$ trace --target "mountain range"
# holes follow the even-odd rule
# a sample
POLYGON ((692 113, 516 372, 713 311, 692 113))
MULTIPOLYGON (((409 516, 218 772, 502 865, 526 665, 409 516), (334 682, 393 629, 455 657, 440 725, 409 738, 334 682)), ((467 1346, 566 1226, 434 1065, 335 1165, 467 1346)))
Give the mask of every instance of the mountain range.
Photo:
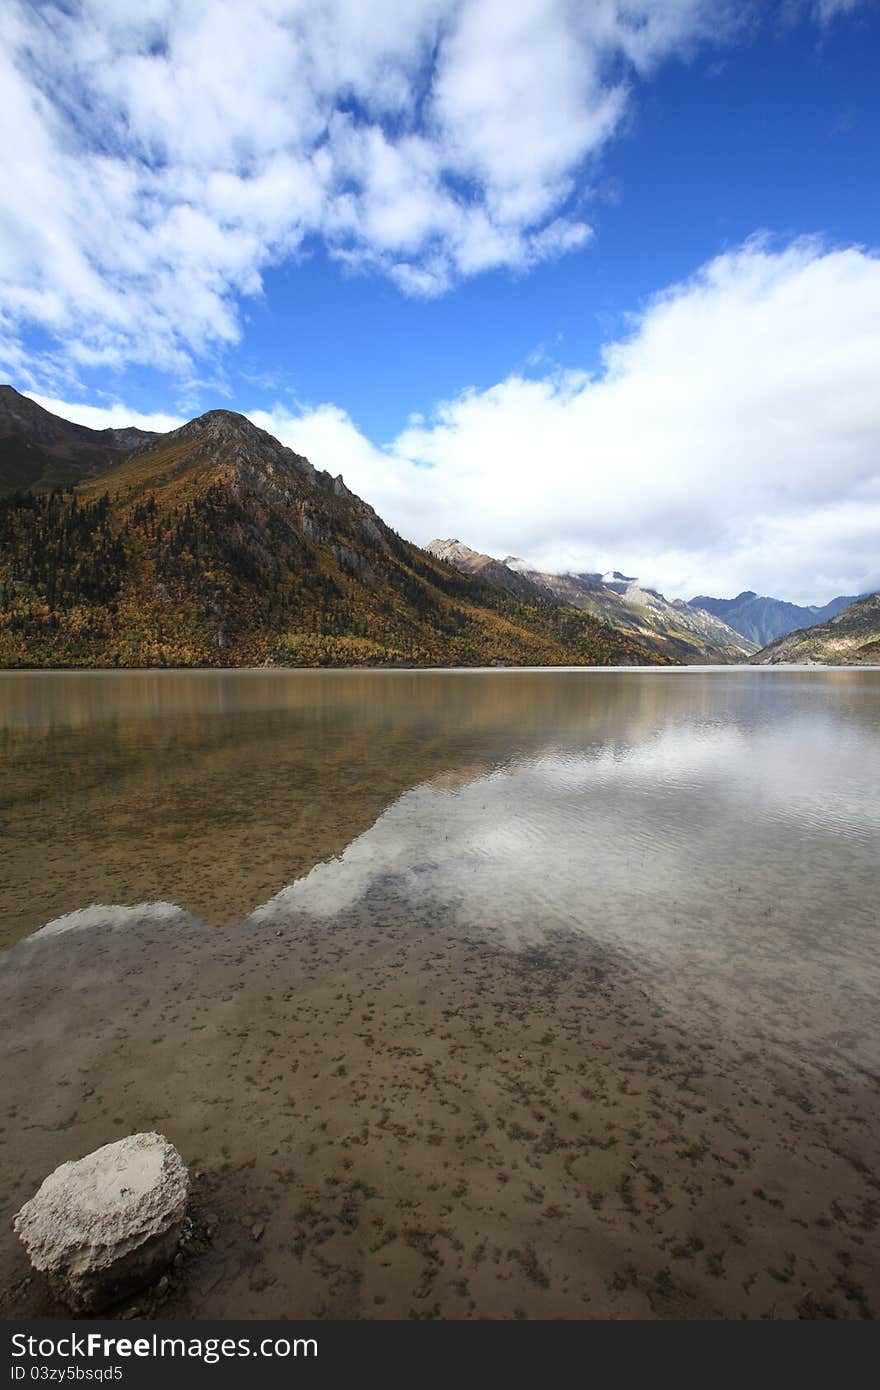
POLYGON ((668 600, 655 590, 641 588, 635 579, 616 571, 604 576, 597 573, 557 574, 536 571, 512 555, 501 561, 471 549, 457 539, 430 541, 428 551, 463 572, 486 579, 512 593, 541 602, 562 603, 606 622, 641 643, 656 654, 679 664, 740 663, 759 650, 757 645, 719 619, 680 600, 668 600))
POLYGON ((557 574, 535 570, 519 557, 508 556, 501 560, 473 550, 456 539, 434 540, 427 545, 428 552, 466 574, 483 578, 513 594, 539 602, 559 602, 597 617, 675 664, 772 664, 803 662, 821 664, 880 664, 880 652, 876 640, 877 595, 839 596, 822 607, 803 607, 747 591, 730 600, 700 596, 688 602, 667 598, 619 571, 557 574), (764 635, 770 631, 777 635, 772 641, 764 635))
POLYGON ((454 540, 435 540, 424 550, 404 540, 337 477, 333 478, 234 411, 213 410, 164 435, 134 428, 93 430, 57 417, 9 386, 0 386, 0 666, 283 665, 681 664, 763 662, 770 633, 766 661, 845 659, 840 653, 853 650, 859 662, 874 658, 873 608, 841 596, 822 608, 803 608, 747 591, 732 599, 670 600, 621 572, 561 574, 539 571, 514 556, 496 560, 454 540))
POLYGON ((880 665, 880 594, 875 593, 856 600, 828 621, 789 633, 775 640, 751 659, 754 664, 777 664, 788 663, 834 665, 880 665))
POLYGON ((828 621, 865 594, 835 597, 824 606, 800 606, 778 599, 759 595, 748 589, 732 599, 719 599, 701 595, 690 599, 690 606, 702 609, 720 619, 730 627, 761 647, 788 633, 828 621))
POLYGON ((0 397, 0 667, 306 665, 663 664, 666 658, 586 613, 460 573, 399 536, 344 485, 235 412, 213 410, 166 434, 121 430, 95 431, 63 421, 6 386, 0 397))

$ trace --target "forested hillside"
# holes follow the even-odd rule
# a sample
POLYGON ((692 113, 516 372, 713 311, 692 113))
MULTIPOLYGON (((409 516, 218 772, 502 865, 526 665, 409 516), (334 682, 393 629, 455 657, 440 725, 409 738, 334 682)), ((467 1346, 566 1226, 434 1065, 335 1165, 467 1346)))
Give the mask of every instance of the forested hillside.
POLYGON ((99 478, 49 492, 19 491, 0 499, 0 665, 13 666, 347 665, 352 664, 652 664, 657 657, 600 622, 562 606, 521 601, 491 584, 468 578, 399 537, 341 482, 320 471, 240 416, 217 410, 132 451, 99 478))

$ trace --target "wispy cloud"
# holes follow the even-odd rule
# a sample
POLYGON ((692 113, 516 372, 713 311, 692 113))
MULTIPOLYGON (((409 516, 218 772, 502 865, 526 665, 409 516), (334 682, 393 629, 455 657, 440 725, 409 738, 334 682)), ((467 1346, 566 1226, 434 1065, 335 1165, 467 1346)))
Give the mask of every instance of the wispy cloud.
POLYGON ((812 0, 813 13, 820 23, 827 23, 840 14, 848 14, 869 3, 874 3, 874 0, 812 0))

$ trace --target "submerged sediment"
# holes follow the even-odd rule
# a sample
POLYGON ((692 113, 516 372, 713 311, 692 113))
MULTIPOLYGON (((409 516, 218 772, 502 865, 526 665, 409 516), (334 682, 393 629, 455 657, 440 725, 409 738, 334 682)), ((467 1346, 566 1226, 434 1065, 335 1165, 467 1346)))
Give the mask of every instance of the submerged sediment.
POLYGON ((497 1317, 873 1317, 880 1306, 880 1266, 876 1247, 878 1123, 873 1080, 835 1057, 823 1063, 758 1032, 748 1043, 700 1010, 673 1012, 626 956, 569 932, 513 947, 500 933, 470 931, 453 913, 423 921, 389 884, 330 921, 292 912, 216 929, 167 911, 24 941, 6 955, 0 981, 5 1028, 4 1212, 0 1228, 0 1307, 7 1318, 63 1315, 28 1271, 10 1217, 50 1166, 135 1129, 159 1128, 186 1154, 194 1174, 192 1210, 199 1236, 152 1308, 163 1317, 497 1317))

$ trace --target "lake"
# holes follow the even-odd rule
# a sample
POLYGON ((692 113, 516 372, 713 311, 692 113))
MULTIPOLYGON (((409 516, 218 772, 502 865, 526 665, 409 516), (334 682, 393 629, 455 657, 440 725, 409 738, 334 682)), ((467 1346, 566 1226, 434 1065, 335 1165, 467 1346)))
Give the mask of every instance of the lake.
MULTIPOLYGON (((880 670, 763 668, 670 670, 16 673, 0 674, 0 882, 1 1002, 7 1019, 2 1144, 9 1216, 56 1163, 136 1129, 161 1128, 200 1171, 192 1276, 173 1285, 163 1316, 732 1316, 867 1316, 880 1308, 875 1230, 878 1217, 880 670)), ((54 1312, 22 1287, 21 1252, 3 1235, 8 1316, 54 1312)))

